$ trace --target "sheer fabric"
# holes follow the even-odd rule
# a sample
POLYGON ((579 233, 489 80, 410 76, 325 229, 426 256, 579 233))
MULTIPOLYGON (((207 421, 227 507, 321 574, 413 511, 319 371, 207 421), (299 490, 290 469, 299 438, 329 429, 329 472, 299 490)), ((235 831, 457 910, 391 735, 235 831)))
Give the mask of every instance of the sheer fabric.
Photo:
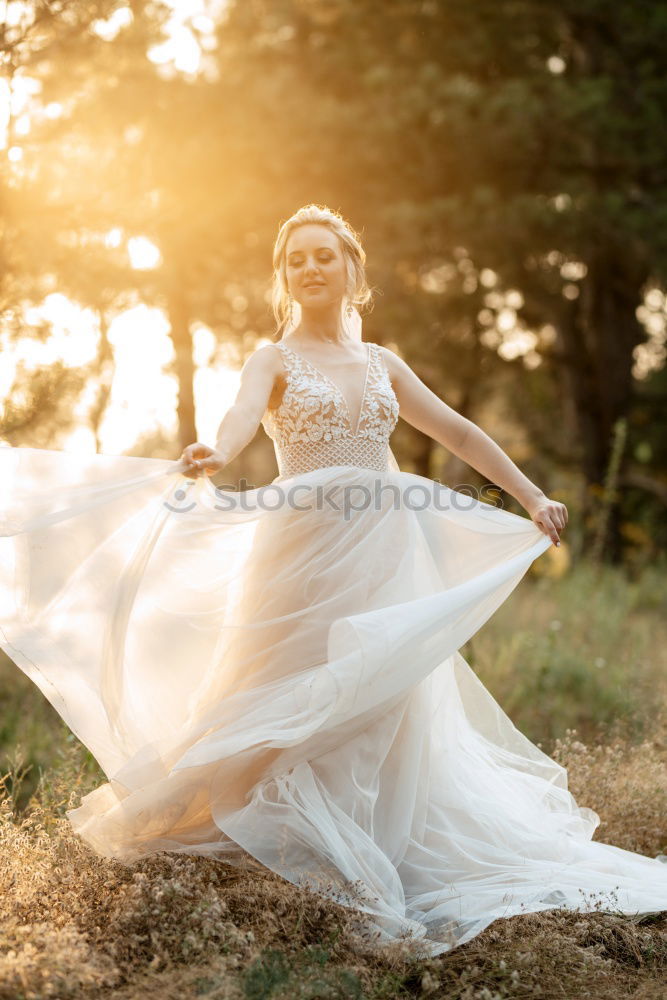
POLYGON ((530 520, 465 496, 431 480, 398 470, 388 446, 399 408, 378 347, 372 344, 356 427, 341 391, 330 378, 281 345, 288 387, 278 408, 264 415, 281 471, 268 487, 236 492, 216 489, 207 477, 186 480, 170 461, 124 457, 78 456, 32 448, 0 449, 0 643, 96 757, 108 780, 67 813, 73 828, 96 853, 130 864, 159 850, 205 855, 238 864, 249 855, 289 880, 364 912, 377 934, 377 944, 412 937, 427 956, 468 941, 499 917, 557 907, 587 910, 599 905, 631 915, 667 909, 667 864, 591 839, 600 817, 573 799, 564 770, 519 732, 458 652, 510 594, 550 541, 530 520))

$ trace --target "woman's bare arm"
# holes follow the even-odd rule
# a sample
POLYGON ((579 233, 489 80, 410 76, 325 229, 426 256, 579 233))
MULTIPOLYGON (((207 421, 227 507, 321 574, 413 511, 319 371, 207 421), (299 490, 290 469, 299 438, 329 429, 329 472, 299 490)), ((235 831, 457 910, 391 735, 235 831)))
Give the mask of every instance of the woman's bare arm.
POLYGON ((383 354, 399 404, 400 416, 413 426, 439 443, 518 500, 538 526, 558 545, 558 533, 564 529, 568 518, 565 504, 550 500, 516 465, 492 438, 477 425, 446 404, 422 382, 412 369, 395 353, 383 347, 383 354))
POLYGON ((268 344, 253 353, 246 361, 241 372, 241 382, 234 402, 224 416, 217 432, 215 449, 198 441, 188 446, 183 452, 180 459, 185 475, 196 475, 205 471, 214 474, 232 461, 254 438, 267 407, 281 363, 277 352, 268 344))

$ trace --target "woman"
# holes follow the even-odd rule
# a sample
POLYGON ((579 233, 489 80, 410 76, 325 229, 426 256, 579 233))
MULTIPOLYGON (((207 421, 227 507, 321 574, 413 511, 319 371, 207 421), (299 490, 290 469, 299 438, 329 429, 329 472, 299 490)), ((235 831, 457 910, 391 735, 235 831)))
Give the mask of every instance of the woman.
POLYGON ((239 864, 249 856, 291 880, 365 913, 381 943, 411 936, 427 956, 470 940, 498 917, 558 907, 650 912, 667 908, 667 865, 591 839, 600 817, 571 797, 565 771, 519 733, 458 652, 512 591, 534 560, 554 543, 567 523, 566 507, 545 497, 484 432, 440 401, 393 351, 361 341, 355 306, 369 302, 362 249, 354 232, 335 212, 307 205, 281 227, 274 251, 274 306, 283 338, 256 351, 244 366, 239 394, 220 426, 215 449, 198 442, 186 447, 178 463, 100 456, 86 462, 29 448, 0 452, 7 489, 2 545, 13 561, 1 579, 3 648, 34 680, 102 765, 109 779, 67 814, 74 829, 96 852, 128 863, 159 850, 208 855, 239 864), (521 517, 398 469, 388 443, 399 414, 519 499, 531 518, 521 517), (274 442, 280 473, 267 488, 234 493, 209 482, 254 436, 261 421, 274 442))

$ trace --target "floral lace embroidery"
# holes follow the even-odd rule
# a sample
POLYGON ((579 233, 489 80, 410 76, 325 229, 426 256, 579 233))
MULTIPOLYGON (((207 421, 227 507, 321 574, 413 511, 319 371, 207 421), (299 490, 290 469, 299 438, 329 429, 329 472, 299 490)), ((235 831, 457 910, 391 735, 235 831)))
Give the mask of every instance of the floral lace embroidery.
POLYGON ((277 343, 285 366, 286 387, 280 405, 265 412, 262 423, 268 435, 273 439, 280 475, 293 475, 326 466, 349 465, 386 471, 388 466, 389 439, 398 419, 399 405, 378 345, 370 343, 368 365, 356 432, 352 428, 347 402, 338 386, 308 361, 282 343, 277 343))

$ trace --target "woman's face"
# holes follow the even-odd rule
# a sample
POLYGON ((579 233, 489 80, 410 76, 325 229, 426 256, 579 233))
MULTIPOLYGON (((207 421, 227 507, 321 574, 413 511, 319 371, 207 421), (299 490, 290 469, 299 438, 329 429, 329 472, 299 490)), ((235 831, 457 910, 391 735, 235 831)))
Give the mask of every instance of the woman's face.
POLYGON ((286 273, 288 288, 294 299, 307 309, 317 309, 324 306, 339 305, 344 295, 346 274, 343 256, 338 237, 328 227, 318 224, 304 224, 293 231, 288 239, 286 247, 286 273))

